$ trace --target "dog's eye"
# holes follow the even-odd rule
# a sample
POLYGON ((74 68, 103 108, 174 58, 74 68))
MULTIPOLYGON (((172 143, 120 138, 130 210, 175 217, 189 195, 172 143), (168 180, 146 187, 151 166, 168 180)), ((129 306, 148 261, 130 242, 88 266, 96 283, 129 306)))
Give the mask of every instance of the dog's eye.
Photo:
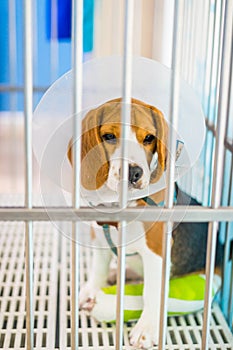
POLYGON ((117 140, 116 136, 114 134, 110 133, 107 133, 102 136, 103 140, 111 144, 116 144, 117 140))
POLYGON ((150 134, 146 135, 146 136, 143 141, 143 144, 146 145, 150 144, 155 140, 155 136, 151 134, 150 134))

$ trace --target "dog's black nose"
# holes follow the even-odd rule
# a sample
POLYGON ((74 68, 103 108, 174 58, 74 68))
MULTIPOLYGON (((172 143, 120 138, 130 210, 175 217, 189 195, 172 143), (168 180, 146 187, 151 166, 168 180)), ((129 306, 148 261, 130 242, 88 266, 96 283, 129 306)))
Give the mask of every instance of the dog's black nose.
POLYGON ((135 184, 142 176, 143 172, 142 168, 138 166, 133 166, 129 165, 129 181, 131 184, 135 184))

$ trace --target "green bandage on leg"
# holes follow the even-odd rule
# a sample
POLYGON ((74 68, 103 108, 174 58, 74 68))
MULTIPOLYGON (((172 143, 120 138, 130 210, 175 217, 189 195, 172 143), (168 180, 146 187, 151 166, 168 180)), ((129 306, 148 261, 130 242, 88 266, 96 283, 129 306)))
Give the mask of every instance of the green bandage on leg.
MULTIPOLYGON (((189 275, 183 277, 175 278, 170 280, 168 306, 168 315, 182 315, 192 313, 203 309, 204 304, 205 282, 205 275, 189 275)), ((116 286, 110 286, 101 289, 96 297, 96 304, 91 314, 96 320, 103 322, 114 322, 116 318, 116 286)), ((125 284, 124 310, 124 321, 136 320, 140 317, 143 307, 143 300, 142 296, 143 292, 143 284, 125 284)), ((221 284, 221 278, 215 274, 213 284, 213 293, 212 291, 213 299, 221 284)))

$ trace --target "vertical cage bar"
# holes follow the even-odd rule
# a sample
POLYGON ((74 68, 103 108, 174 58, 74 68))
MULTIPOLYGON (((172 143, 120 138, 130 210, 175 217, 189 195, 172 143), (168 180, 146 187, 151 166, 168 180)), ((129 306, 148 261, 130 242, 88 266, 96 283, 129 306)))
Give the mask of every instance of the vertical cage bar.
POLYGON ((132 54, 133 32, 133 11, 134 9, 132 0, 126 0, 125 5, 125 22, 124 45, 123 70, 123 82, 122 115, 122 127, 121 131, 122 145, 121 153, 122 159, 122 183, 120 191, 120 203, 123 209, 127 206, 128 194, 128 160, 127 158, 128 154, 128 150, 127 143, 129 139, 129 134, 131 118, 131 101, 132 79, 132 54))
POLYGON ((202 48, 204 60, 204 73, 201 93, 202 97, 202 103, 203 107, 205 107, 204 103, 206 98, 206 89, 205 89, 207 77, 206 76, 207 64, 210 51, 209 49, 208 51, 208 45, 210 38, 210 21, 211 23, 210 16, 210 12, 211 0, 207 0, 209 1, 203 2, 203 7, 202 11, 204 12, 203 19, 203 25, 202 29, 204 33, 203 32, 202 41, 202 48))
MULTIPOLYGON (((213 44, 215 24, 215 14, 213 19, 211 13, 211 0, 209 0, 208 13, 207 36, 206 44, 205 48, 205 72, 202 90, 202 95, 203 97, 202 102, 205 116, 209 117, 210 105, 211 82, 212 77, 213 59, 213 44)), ((204 167, 204 174, 202 194, 202 202, 205 206, 208 200, 207 198, 208 196, 207 192, 208 184, 208 179, 209 173, 208 175, 207 167, 204 167)), ((207 132, 203 151, 203 155, 204 163, 206 163, 208 150, 208 134, 207 132)))
POLYGON ((230 294, 228 310, 228 320, 229 324, 231 327, 232 330, 233 328, 233 253, 232 255, 231 264, 231 268, 230 285, 230 294))
POLYGON ((72 49, 73 85, 73 136, 74 140, 73 149, 73 157, 74 181, 73 206, 77 208, 80 206, 80 171, 79 167, 80 161, 81 139, 80 140, 81 132, 81 124, 82 98, 83 76, 83 65, 82 67, 83 59, 83 0, 73 0, 72 17, 72 42, 73 44, 72 49))
MULTIPOLYGON (((32 22, 32 0, 24 0, 24 102, 25 134, 25 205, 28 209, 32 209, 32 124, 33 102, 33 59, 32 22)), ((27 348, 28 350, 33 348, 34 338, 33 330, 34 326, 34 311, 33 288, 33 225, 30 221, 25 224, 25 255, 26 277, 26 317, 27 339, 27 348)))
MULTIPOLYGON (((125 0, 125 7, 124 50, 123 65, 123 86, 122 113, 121 120, 122 118, 121 137, 122 142, 121 157, 121 166, 122 172, 121 177, 120 200, 120 204, 121 208, 125 208, 127 206, 128 194, 128 162, 127 158, 128 150, 127 143, 129 139, 129 130, 131 118, 131 101, 132 79, 132 58, 133 36, 133 28, 134 2, 131 0, 125 0)), ((116 322, 116 350, 122 349, 124 318, 124 296, 125 274, 125 252, 126 230, 127 221, 122 221, 119 228, 118 255, 117 280, 117 299, 116 322)))
MULTIPOLYGON (((221 63, 222 37, 223 26, 224 8, 224 2, 218 1, 220 0, 215 0, 214 11, 214 18, 209 29, 209 33, 207 54, 207 63, 206 67, 210 65, 210 69, 208 73, 208 78, 205 79, 205 91, 208 92, 207 101, 205 108, 205 114, 207 115, 208 121, 213 123, 215 120, 217 99, 219 88, 218 79, 219 81, 219 68, 221 63)), ((204 204, 211 205, 211 190, 212 174, 213 166, 211 158, 209 167, 205 167, 204 172, 203 202, 204 204)), ((207 133, 207 137, 205 145, 204 156, 204 161, 207 165, 210 156, 213 152, 214 144, 214 139, 211 133, 207 133)), ((211 14, 211 3, 209 13, 211 14)))
MULTIPOLYGON (((82 103, 83 69, 82 65, 83 59, 83 0, 73 0, 72 5, 72 57, 73 79, 73 207, 76 209, 80 207, 80 168, 79 164, 81 164, 80 159, 81 142, 80 138, 81 134, 81 119, 82 103)), ((72 290, 71 303, 72 307, 71 314, 72 319, 71 328, 71 346, 73 350, 78 348, 79 344, 78 343, 79 313, 78 314, 79 306, 78 300, 79 280, 79 264, 78 227, 78 223, 72 223, 72 290)))
MULTIPOLYGON (((38 28, 39 18, 38 18, 39 13, 38 8, 39 4, 35 2, 35 4, 33 10, 33 84, 34 86, 38 84, 39 80, 39 73, 40 75, 38 58, 39 54, 39 36, 38 34, 40 29, 38 28)), ((38 102, 41 95, 41 94, 38 90, 38 92, 35 91, 33 95, 33 102, 36 103, 38 102)))
MULTIPOLYGON (((182 56, 182 37, 183 21, 184 1, 175 0, 174 17, 173 42, 172 59, 172 74, 170 98, 170 114, 169 140, 166 181, 165 208, 173 208, 174 192, 175 161, 176 145, 176 139, 175 132, 177 129, 178 124, 179 104, 180 73, 180 69, 182 56)), ((170 266, 171 244, 173 223, 170 221, 164 224, 164 230, 163 243, 164 249, 163 253, 162 276, 161 302, 160 313, 159 350, 165 349, 166 335, 167 306, 170 272, 170 266)))
MULTIPOLYGON (((229 91, 231 73, 232 47, 232 35, 233 13, 233 0, 225 1, 224 16, 224 23, 223 40, 221 70, 220 76, 219 101, 219 105, 217 122, 216 143, 214 155, 214 164, 213 183, 211 201, 212 208, 218 208, 220 204, 222 191, 221 192, 222 183, 224 160, 224 145, 227 121, 227 116, 229 112, 229 102, 230 98, 229 91)), ((203 326, 202 349, 208 349, 208 340, 210 321, 211 309, 212 291, 216 248, 218 225, 217 221, 209 224, 207 247, 206 270, 206 280, 205 301, 203 326)))

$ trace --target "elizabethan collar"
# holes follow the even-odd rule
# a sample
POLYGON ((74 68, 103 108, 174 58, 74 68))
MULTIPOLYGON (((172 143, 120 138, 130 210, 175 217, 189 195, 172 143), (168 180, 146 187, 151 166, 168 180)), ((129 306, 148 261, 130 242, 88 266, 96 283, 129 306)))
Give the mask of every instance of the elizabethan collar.
MULTIPOLYGON (((52 181, 66 191, 72 192, 72 169, 67 157, 67 148, 72 136, 73 121, 72 116, 72 72, 70 71, 55 82, 44 95, 35 110, 33 122, 33 148, 42 172, 49 176, 52 181)), ((200 155, 205 135, 205 125, 203 113, 198 99, 191 87, 181 79, 179 103, 179 121, 176 133, 178 142, 185 144, 176 163, 175 180, 184 175, 194 164, 200 155)), ((90 110, 110 100, 122 96, 122 57, 108 57, 87 61, 83 66, 83 109, 81 115, 76 117, 83 118, 90 110)), ((151 105, 161 110, 167 121, 169 111, 171 76, 171 70, 154 60, 138 57, 133 59, 133 66, 132 97, 151 105)), ((103 189, 89 191, 81 186, 81 194, 82 198, 94 204, 118 201, 118 193, 107 191, 103 189)), ((158 182, 150 185, 145 190, 136 190, 129 194, 129 200, 140 198, 156 192, 166 187, 166 177, 165 172, 158 182)))

